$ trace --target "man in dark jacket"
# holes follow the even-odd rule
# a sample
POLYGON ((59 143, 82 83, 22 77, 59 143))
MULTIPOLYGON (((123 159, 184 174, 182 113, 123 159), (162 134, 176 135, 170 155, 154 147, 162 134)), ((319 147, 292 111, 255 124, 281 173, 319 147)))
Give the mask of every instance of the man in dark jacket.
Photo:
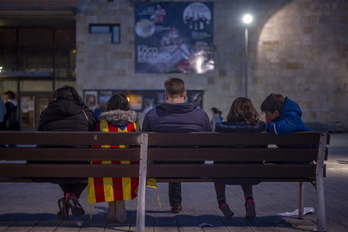
MULTIPOLYGON (((191 103, 185 103, 187 93, 186 93, 184 81, 178 78, 170 78, 166 80, 164 85, 165 89, 166 102, 160 104, 148 112, 144 118, 142 130, 150 132, 172 132, 170 133, 182 132, 186 133, 191 132, 206 132, 211 131, 211 127, 208 115, 203 110, 198 108, 191 103)), ((181 201, 182 203, 181 190, 181 182, 175 182, 173 183, 169 183, 169 189, 168 193, 172 212, 177 213, 182 210, 181 201)))

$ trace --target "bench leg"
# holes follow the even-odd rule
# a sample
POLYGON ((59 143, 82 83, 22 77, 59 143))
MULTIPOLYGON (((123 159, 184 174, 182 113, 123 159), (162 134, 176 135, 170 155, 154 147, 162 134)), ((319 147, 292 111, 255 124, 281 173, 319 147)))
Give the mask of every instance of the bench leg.
POLYGON ((137 207, 136 226, 136 232, 144 232, 145 230, 145 199, 146 191, 147 169, 147 155, 148 139, 148 135, 146 134, 142 134, 141 137, 141 141, 140 145, 141 147, 140 152, 139 173, 139 182, 137 202, 137 207))
POLYGON ((326 216, 325 207, 324 188, 323 183, 323 179, 324 178, 321 177, 317 178, 316 190, 317 192, 317 231, 320 232, 325 232, 327 231, 326 216))
POLYGON ((317 231, 322 232, 323 232, 327 231, 326 216, 325 206, 324 189, 324 178, 323 180, 325 166, 324 162, 326 154, 327 133, 322 133, 321 136, 319 149, 319 153, 317 163, 316 179, 317 211, 317 231))
POLYGON ((298 217, 299 219, 303 219, 304 203, 304 197, 303 199, 304 193, 304 182, 299 182, 299 198, 298 213, 298 217))

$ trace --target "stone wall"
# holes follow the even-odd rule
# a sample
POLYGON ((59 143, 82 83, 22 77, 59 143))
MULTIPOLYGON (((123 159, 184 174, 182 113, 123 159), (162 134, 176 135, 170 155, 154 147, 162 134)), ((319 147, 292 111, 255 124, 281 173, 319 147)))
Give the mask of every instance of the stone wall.
POLYGON ((175 76, 186 80, 187 89, 196 89, 205 90, 204 99, 204 109, 210 116, 212 107, 219 107, 225 117, 233 100, 237 97, 245 95, 245 81, 243 67, 245 60, 244 54, 245 44, 245 27, 240 20, 244 12, 251 12, 254 16, 254 22, 248 28, 248 45, 249 53, 248 66, 248 96, 258 110, 261 103, 266 96, 271 93, 280 93, 298 102, 303 112, 303 120, 307 122, 319 122, 327 124, 338 122, 342 122, 344 128, 348 128, 348 123, 344 120, 348 112, 347 106, 348 96, 348 14, 348 0, 296 0, 292 1, 286 0, 214 0, 214 42, 216 47, 215 58, 215 70, 207 74, 140 74, 134 73, 134 0, 78 0, 77 31, 77 81, 76 85, 79 90, 96 88, 101 89, 163 89, 163 83, 166 78, 175 76), (111 44, 111 34, 89 34, 89 23, 119 23, 121 27, 121 44, 111 44))

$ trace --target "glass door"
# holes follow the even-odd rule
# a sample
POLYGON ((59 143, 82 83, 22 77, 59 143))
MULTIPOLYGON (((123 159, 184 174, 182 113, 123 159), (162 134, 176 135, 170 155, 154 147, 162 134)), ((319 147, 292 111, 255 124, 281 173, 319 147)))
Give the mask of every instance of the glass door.
POLYGON ((29 94, 21 94, 20 101, 20 108, 19 112, 21 121, 21 130, 25 131, 26 130, 37 130, 39 123, 41 112, 45 109, 52 99, 51 94, 33 93, 29 94))

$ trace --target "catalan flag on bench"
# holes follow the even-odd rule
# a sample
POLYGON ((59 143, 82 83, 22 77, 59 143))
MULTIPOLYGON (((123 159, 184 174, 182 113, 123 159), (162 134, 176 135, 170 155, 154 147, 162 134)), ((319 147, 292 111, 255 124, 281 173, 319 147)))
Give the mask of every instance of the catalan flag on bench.
MULTIPOLYGON (((92 203, 113 201, 130 200, 134 199, 137 195, 139 180, 139 178, 135 177, 89 177, 88 180, 88 203, 92 203)), ((130 123, 126 126, 122 127, 117 127, 110 123, 104 120, 100 120, 97 130, 104 132, 132 132, 139 131, 138 125, 135 123, 130 123)), ((113 164, 117 165, 128 164, 135 164, 139 161, 92 161, 91 164, 113 164)), ((103 149, 112 149, 116 148, 120 149, 125 148, 125 145, 103 145, 99 146, 94 146, 103 149)))

